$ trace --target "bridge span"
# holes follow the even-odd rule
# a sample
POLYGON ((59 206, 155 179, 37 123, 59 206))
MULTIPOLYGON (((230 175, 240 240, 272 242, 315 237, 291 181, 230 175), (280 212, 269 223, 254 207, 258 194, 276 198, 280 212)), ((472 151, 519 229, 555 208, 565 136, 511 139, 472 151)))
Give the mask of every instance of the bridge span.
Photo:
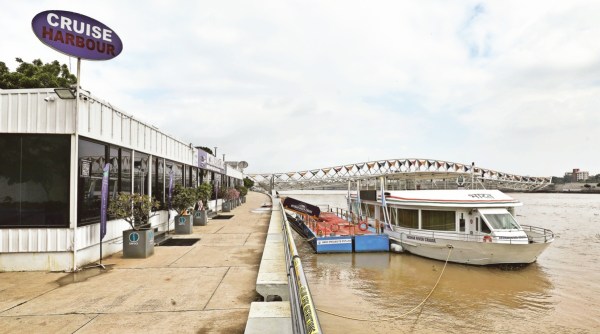
POLYGON ((542 189, 551 183, 551 177, 543 177, 525 176, 502 172, 469 164, 437 160, 409 158, 405 159, 381 160, 292 172, 250 174, 247 176, 256 182, 259 186, 266 190, 317 189, 347 189, 349 182, 360 181, 361 187, 376 187, 378 179, 382 177, 386 180, 386 189, 442 189, 471 188, 498 189, 508 191, 533 191, 542 189))

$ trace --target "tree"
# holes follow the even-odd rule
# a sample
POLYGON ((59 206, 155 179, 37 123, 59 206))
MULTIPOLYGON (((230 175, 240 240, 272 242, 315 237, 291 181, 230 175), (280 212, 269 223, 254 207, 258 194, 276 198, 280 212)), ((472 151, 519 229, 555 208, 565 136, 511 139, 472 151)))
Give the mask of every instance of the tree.
POLYGON ((4 62, 0 62, 0 89, 7 89, 32 88, 55 88, 62 87, 67 88, 77 83, 77 79, 75 75, 71 74, 67 65, 61 64, 56 60, 51 63, 44 64, 40 59, 36 59, 29 63, 25 62, 20 58, 15 58, 19 65, 15 72, 11 72, 4 62))
POLYGON ((173 208, 180 216, 186 214, 187 210, 193 207, 197 200, 197 193, 195 188, 186 188, 178 184, 174 186, 171 204, 173 208))
POLYGON ((202 183, 201 185, 196 188, 197 198, 202 201, 204 209, 208 209, 208 200, 210 199, 212 192, 212 185, 207 183, 202 183))
POLYGON ((250 187, 251 189, 254 185, 254 181, 247 177, 245 179, 244 177, 243 183, 244 181, 244 186, 249 189, 250 187))
POLYGON ((159 205, 157 201, 152 199, 147 195, 141 195, 137 193, 130 194, 124 192, 120 192, 115 199, 110 201, 108 208, 108 213, 114 217, 123 219, 130 224, 131 228, 135 230, 148 226, 150 218, 155 215, 150 213, 152 207, 155 207, 159 205))

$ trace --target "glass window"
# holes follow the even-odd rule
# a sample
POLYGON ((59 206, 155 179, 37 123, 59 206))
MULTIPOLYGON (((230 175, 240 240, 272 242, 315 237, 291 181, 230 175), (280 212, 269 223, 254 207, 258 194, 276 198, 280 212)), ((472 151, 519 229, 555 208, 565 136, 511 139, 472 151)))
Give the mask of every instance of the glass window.
POLYGON ((209 181, 207 181, 206 174, 206 170, 200 169, 200 168, 198 169, 199 173, 199 184, 204 183, 209 183, 209 181))
POLYGON ((454 211, 442 211, 422 210, 422 229, 434 230, 449 231, 455 231, 456 220, 454 211))
POLYGON ((69 227, 69 188, 70 154, 71 148, 69 135, 63 135, 1 134, 0 139, 0 157, 4 163, 0 164, 0 227, 69 227))
POLYGON ((491 230, 485 221, 482 218, 481 223, 481 232, 488 233, 488 234, 491 233, 491 230))
POLYGON ((81 226, 100 222, 101 193, 102 175, 103 169, 106 162, 106 145, 82 139, 79 139, 79 150, 78 157, 79 161, 78 194, 78 226, 81 226))
POLYGON ((191 176, 191 186, 195 188, 196 187, 198 186, 198 168, 190 166, 191 176))
POLYGON ((131 169, 132 160, 131 159, 131 151, 126 149, 120 149, 121 153, 120 158, 120 185, 119 192, 131 193, 132 188, 131 187, 132 176, 131 169))
POLYGON ((170 176, 170 174, 172 171, 173 187, 178 184, 183 186, 183 165, 170 161, 166 160, 166 172, 167 184, 170 176))
POLYGON ((399 226, 409 228, 413 228, 417 229, 418 227, 418 210, 400 209, 398 209, 398 218, 399 226))
MULTIPOLYGON (((506 213, 507 214, 484 214, 483 216, 488 223, 490 224, 493 229, 519 229, 519 226, 515 220, 510 214, 506 213)), ((483 225, 482 230, 483 232, 483 225)))
POLYGON ((120 171, 119 152, 119 147, 111 146, 109 150, 109 159, 108 161, 111 165, 109 175, 109 199, 115 199, 119 190, 119 181, 118 183, 120 171))
POLYGON ((388 207, 388 208, 390 223, 395 225, 398 226, 397 212, 396 208, 388 207))
POLYGON ((171 206, 170 205, 170 195, 172 194, 172 190, 177 184, 182 185, 183 177, 183 172, 182 165, 169 160, 165 160, 165 184, 164 188, 165 194, 165 199, 167 207, 171 206))
POLYGON ((164 164, 164 159, 155 157, 152 157, 152 162, 153 166, 152 173, 152 194, 155 200, 157 200, 160 204, 160 208, 165 208, 165 200, 164 196, 165 192, 164 191, 165 187, 164 164))
POLYGON ((134 152, 134 185, 133 192, 143 195, 148 195, 149 167, 149 156, 146 154, 138 152, 134 152))

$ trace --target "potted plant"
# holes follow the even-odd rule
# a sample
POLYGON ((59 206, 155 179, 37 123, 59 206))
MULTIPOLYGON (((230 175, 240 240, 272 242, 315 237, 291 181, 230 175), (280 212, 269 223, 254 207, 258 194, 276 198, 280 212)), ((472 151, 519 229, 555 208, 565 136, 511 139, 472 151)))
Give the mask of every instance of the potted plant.
POLYGON ((204 226, 207 224, 208 218, 207 212, 208 208, 208 201, 212 193, 212 186, 207 183, 202 183, 196 189, 196 196, 197 200, 196 209, 194 213, 194 225, 200 226, 204 226))
POLYGON ((227 195, 228 197, 227 192, 228 188, 223 187, 218 190, 217 198, 221 198, 222 200, 222 211, 224 212, 228 212, 231 210, 231 206, 228 200, 227 195))
POLYGON ((151 214, 151 208, 159 206, 158 202, 152 199, 147 195, 141 195, 137 193, 132 194, 121 192, 114 199, 109 202, 108 213, 115 218, 124 220, 130 225, 131 229, 123 231, 123 257, 128 258, 146 258, 154 253, 154 232, 150 226, 149 219, 155 214, 151 214))
POLYGON ((171 202, 172 208, 178 213, 175 217, 175 234, 191 234, 193 231, 193 224, 191 212, 193 207, 197 200, 196 197, 196 190, 193 188, 186 188, 180 185, 176 185, 173 191, 171 202))
POLYGON ((246 201, 246 196, 248 192, 248 188, 247 188, 244 186, 239 186, 235 188, 239 191, 240 200, 241 198, 241 203, 245 203, 246 201))
POLYGON ((232 208, 233 203, 235 199, 239 197, 239 193, 236 189, 232 188, 228 188, 225 192, 224 197, 228 201, 224 202, 223 209, 224 212, 229 212, 232 208))

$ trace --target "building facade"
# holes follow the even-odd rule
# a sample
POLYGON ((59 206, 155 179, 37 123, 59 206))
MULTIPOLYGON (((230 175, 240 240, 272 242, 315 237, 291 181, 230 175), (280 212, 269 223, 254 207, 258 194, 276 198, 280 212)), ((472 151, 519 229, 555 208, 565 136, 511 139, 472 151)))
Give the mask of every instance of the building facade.
POLYGON ((566 172, 565 175, 565 179, 569 180, 573 182, 585 181, 589 179, 589 172, 587 171, 582 171, 579 169, 573 169, 572 172, 566 172))
MULTIPOLYGON (((211 170, 200 167, 198 149, 130 116, 107 103, 84 92, 76 99, 62 100, 50 89, 28 89, 24 90, 0 90, 0 155, 3 161, 0 172, 0 271, 23 270, 50 270, 54 271, 73 270, 98 260, 100 256, 100 201, 103 166, 110 163, 109 182, 109 201, 119 192, 132 192, 150 195, 161 203, 150 223, 156 232, 171 230, 173 213, 168 211, 168 191, 170 182, 192 188, 203 182, 210 182, 218 186, 243 183, 243 176, 237 171, 228 172, 226 168, 211 170)), ((103 241, 103 257, 122 250, 122 231, 130 227, 124 220, 108 218, 107 233, 103 241)))

